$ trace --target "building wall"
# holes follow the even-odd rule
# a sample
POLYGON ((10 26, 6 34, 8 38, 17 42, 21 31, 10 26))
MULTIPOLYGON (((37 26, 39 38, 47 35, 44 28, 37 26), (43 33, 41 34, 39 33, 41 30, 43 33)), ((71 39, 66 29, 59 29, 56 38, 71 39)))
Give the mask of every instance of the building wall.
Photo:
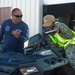
POLYGON ((23 21, 27 23, 29 27, 29 36, 33 36, 35 34, 40 33, 38 32, 42 33, 42 23, 43 9, 43 0, 0 0, 0 8, 3 7, 11 7, 11 11, 13 8, 17 8, 16 7, 21 9, 23 13, 23 21))

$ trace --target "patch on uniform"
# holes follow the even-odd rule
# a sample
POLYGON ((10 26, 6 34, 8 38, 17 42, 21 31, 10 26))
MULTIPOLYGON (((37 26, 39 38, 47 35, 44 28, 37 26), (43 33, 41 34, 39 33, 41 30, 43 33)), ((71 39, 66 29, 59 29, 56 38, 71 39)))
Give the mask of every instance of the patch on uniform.
POLYGON ((28 39, 29 36, 29 31, 28 29, 26 35, 28 39))
POLYGON ((6 26, 5 30, 8 31, 10 30, 10 26, 6 26))

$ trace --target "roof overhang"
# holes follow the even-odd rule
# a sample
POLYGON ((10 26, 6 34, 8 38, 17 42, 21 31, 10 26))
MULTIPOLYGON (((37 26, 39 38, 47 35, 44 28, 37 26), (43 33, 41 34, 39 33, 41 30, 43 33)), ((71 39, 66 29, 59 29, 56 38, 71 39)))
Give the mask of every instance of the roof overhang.
POLYGON ((75 3, 75 0, 43 0, 45 6, 46 5, 51 5, 60 4, 71 3, 75 3))

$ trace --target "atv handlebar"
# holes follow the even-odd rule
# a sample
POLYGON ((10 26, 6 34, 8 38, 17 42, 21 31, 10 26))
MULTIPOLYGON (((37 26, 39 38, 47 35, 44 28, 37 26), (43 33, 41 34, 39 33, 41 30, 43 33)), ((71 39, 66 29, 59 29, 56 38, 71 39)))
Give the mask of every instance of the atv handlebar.
POLYGON ((51 30, 46 32, 45 33, 45 34, 49 34, 50 33, 56 32, 56 30, 51 30))

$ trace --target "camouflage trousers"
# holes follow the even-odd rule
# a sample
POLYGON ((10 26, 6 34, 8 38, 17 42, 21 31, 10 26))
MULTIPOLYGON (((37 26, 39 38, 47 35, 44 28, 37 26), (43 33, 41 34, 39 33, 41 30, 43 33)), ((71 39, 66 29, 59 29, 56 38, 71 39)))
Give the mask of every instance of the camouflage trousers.
POLYGON ((68 58, 69 62, 74 69, 75 71, 75 45, 69 45, 66 50, 65 53, 66 58, 68 58))

